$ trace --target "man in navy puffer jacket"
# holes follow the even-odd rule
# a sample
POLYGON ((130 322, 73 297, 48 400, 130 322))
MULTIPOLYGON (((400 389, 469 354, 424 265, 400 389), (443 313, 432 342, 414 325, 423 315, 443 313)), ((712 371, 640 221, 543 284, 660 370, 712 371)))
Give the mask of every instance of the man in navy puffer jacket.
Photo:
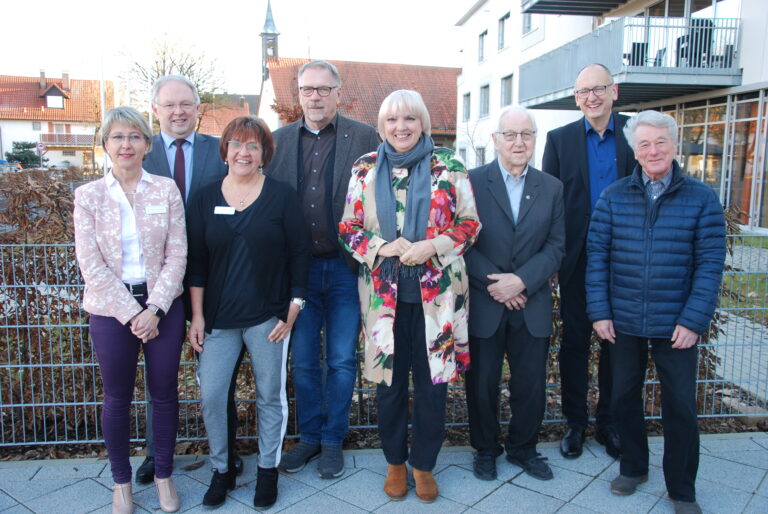
POLYGON ((614 344, 611 354, 613 378, 612 414, 617 421, 621 447, 620 475, 611 483, 611 492, 627 496, 648 478, 648 445, 645 431, 642 392, 649 345, 655 362, 662 389, 662 420, 665 442, 663 465, 666 485, 677 512, 701 512, 695 498, 695 482, 698 465, 699 445, 696 411, 697 338, 707 329, 716 305, 725 257, 725 224, 722 206, 712 188, 684 174, 675 160, 678 128, 672 116, 645 110, 627 122, 624 132, 638 162, 632 175, 616 182, 604 190, 592 216, 588 236, 588 263, 586 279, 588 314, 598 335, 614 344))

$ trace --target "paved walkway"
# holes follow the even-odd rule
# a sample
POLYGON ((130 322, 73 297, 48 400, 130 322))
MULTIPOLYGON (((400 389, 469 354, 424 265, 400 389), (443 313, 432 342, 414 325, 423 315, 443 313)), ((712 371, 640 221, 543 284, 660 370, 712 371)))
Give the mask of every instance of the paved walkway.
MULTIPOLYGON (((499 480, 487 483, 475 479, 471 471, 472 455, 468 448, 446 448, 441 452, 435 472, 440 488, 440 498, 428 506, 418 502, 412 489, 405 501, 392 502, 384 495, 382 488, 386 465, 380 450, 345 451, 347 472, 337 480, 321 480, 312 464, 298 474, 281 476, 279 482, 279 500, 268 512, 323 514, 376 512, 387 513, 435 512, 442 514, 462 513, 595 513, 672 513, 674 508, 666 496, 661 467, 662 439, 652 437, 650 479, 631 497, 618 497, 609 493, 609 482, 617 473, 619 464, 606 455, 601 446, 589 440, 584 455, 575 460, 562 459, 555 443, 541 445, 540 450, 549 460, 555 475, 554 481, 542 482, 528 477, 517 467, 499 458, 499 480)), ((89 458, 64 460, 0 462, 0 511, 4 513, 81 513, 88 512, 109 513, 111 509, 111 477, 107 460, 89 458)), ((706 513, 768 513, 768 433, 702 435, 700 467, 697 482, 698 500, 706 513)), ((183 512, 202 512, 201 500, 211 476, 207 464, 192 470, 184 470, 201 458, 193 456, 178 456, 174 479, 180 494, 183 512)), ((237 487, 217 513, 251 512, 256 465, 255 456, 245 457, 246 466, 237 487)), ((137 512, 160 512, 153 487, 139 486, 133 493, 137 512)), ((134 467, 143 459, 136 458, 134 467)))

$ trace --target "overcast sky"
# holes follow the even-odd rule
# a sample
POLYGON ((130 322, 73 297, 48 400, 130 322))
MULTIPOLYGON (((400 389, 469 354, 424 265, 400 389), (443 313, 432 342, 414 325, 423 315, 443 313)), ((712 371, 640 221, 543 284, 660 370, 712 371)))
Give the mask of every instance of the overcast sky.
MULTIPOLYGON (((216 60, 229 92, 252 94, 259 91, 261 44, 259 33, 263 29, 267 0, 180 1, 176 0, 77 0, 70 2, 43 0, 34 2, 4 1, 2 10, 4 50, 0 62, 0 74, 35 76, 44 68, 48 77, 60 77, 62 71, 68 71, 71 78, 99 78, 103 61, 104 77, 109 80, 124 75, 133 60, 147 57, 154 42, 164 38, 186 45, 216 60)), ((279 52, 282 57, 303 57, 460 67, 460 43, 455 23, 476 1, 470 0, 272 0, 272 7, 275 23, 279 33, 279 52)))

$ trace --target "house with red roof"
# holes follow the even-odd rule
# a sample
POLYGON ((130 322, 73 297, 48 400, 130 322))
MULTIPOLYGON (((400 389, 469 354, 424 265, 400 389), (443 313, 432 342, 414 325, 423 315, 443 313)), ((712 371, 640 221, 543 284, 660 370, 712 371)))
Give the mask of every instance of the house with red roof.
POLYGON ((197 132, 208 135, 220 137, 225 128, 231 121, 237 117, 255 113, 258 102, 258 95, 241 95, 226 94, 222 95, 216 95, 214 103, 203 103, 201 109, 201 114, 197 132))
POLYGON ((102 105, 100 81, 72 79, 64 72, 60 78, 48 78, 42 70, 39 77, 31 77, 0 75, 0 156, 4 158, 6 152, 12 151, 13 141, 43 143, 48 166, 64 167, 88 165, 98 159, 103 153, 97 137, 97 133, 102 115, 102 107, 107 110, 114 106, 114 84, 108 80, 104 82, 104 105, 102 105))
MULTIPOLYGON (((424 99, 431 117, 432 135, 436 145, 453 147, 456 135, 456 111, 457 77, 462 72, 460 68, 330 60, 338 69, 342 79, 339 114, 376 127, 379 107, 386 96, 397 89, 410 89, 418 91, 424 99)), ((284 113, 299 113, 297 74, 299 67, 311 59, 277 57, 267 59, 267 73, 258 114, 273 130, 293 120, 289 114, 288 119, 281 119, 275 108, 284 113)))

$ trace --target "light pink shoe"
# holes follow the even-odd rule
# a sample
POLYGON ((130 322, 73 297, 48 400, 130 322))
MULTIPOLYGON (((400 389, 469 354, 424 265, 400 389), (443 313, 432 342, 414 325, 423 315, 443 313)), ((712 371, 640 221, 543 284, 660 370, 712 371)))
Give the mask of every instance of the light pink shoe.
POLYGON ((123 484, 113 484, 113 490, 112 513, 115 514, 132 514, 134 511, 134 505, 132 499, 132 486, 131 482, 123 484))
POLYGON ((180 501, 174 484, 171 478, 169 477, 160 479, 156 478, 154 480, 161 509, 165 512, 175 512, 179 510, 180 506, 180 501))

